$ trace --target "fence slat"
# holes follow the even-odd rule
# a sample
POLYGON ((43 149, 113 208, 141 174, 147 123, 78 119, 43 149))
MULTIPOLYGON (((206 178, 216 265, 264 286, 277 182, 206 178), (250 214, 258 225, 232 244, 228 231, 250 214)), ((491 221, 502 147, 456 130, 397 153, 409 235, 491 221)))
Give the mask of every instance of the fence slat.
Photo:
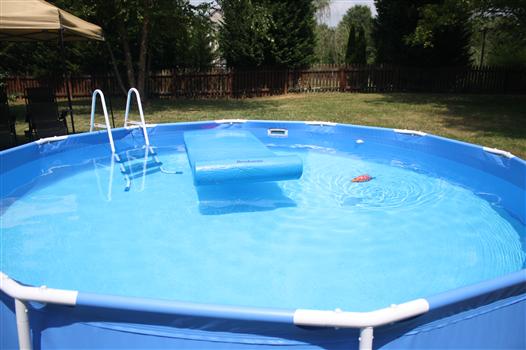
MULTIPOLYGON (((309 69, 299 70, 270 69, 250 70, 233 70, 221 67, 217 67, 202 71, 194 71, 187 69, 165 69, 150 73, 147 84, 149 96, 162 98, 166 97, 209 98, 265 96, 299 92, 341 91, 373 93, 378 92, 451 92, 474 93, 526 93, 526 69, 484 66, 467 68, 446 67, 430 69, 387 65, 315 65, 309 69)), ((112 95, 122 94, 113 76, 87 75, 71 76, 71 88, 74 98, 89 97, 94 89, 99 88, 112 95)), ((56 81, 26 76, 11 76, 6 79, 6 90, 9 95, 24 99, 27 87, 53 86, 58 97, 66 98, 66 86, 64 81, 56 81)))

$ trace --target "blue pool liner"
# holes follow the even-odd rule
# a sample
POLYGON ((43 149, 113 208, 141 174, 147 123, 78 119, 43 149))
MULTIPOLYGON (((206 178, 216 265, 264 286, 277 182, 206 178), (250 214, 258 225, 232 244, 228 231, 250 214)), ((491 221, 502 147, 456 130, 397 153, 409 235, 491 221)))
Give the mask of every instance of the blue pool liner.
POLYGON ((196 186, 203 185, 290 180, 301 178, 303 170, 302 159, 297 156, 280 156, 273 153, 249 131, 239 130, 212 129, 206 130, 184 132, 184 141, 196 186))
MULTIPOLYGON (((299 349, 358 349, 358 330, 294 326, 293 321, 293 310, 271 310, 230 306, 207 306, 187 303, 112 296, 79 292, 75 306, 28 304, 33 345, 35 349, 58 348, 171 348, 275 349, 277 345, 299 349)), ((148 130, 157 147, 182 142, 182 133, 190 130, 219 128, 229 130, 248 129, 264 142, 279 145, 301 145, 307 137, 310 143, 329 149, 353 143, 358 139, 365 140, 361 145, 356 144, 354 150, 362 155, 374 154, 376 145, 390 145, 398 148, 401 153, 411 151, 413 159, 422 161, 434 155, 433 163, 442 158, 457 162, 504 180, 499 182, 473 183, 473 179, 464 174, 451 174, 444 167, 437 175, 478 191, 497 193, 501 196, 498 205, 523 223, 525 222, 526 162, 518 157, 507 158, 486 152, 479 146, 430 135, 418 136, 399 134, 389 129, 345 125, 323 126, 307 125, 301 122, 251 121, 243 124, 219 125, 214 122, 204 122, 157 126, 148 130), (266 128, 288 128, 288 138, 270 138, 266 128)), ((526 349, 526 324, 526 268, 515 273, 425 298, 429 304, 429 312, 415 318, 375 328, 374 349, 420 349, 424 348, 459 349, 526 349)), ((12 190, 52 167, 82 163, 94 154, 104 155, 108 153, 107 136, 102 131, 90 134, 70 135, 67 139, 45 144, 30 143, 13 149, 0 152, 0 185, 8 197, 12 190)), ((9 349, 18 347, 14 300, 0 291, 0 349, 9 349)), ((142 137, 135 138, 136 129, 115 129, 114 136, 119 143, 132 145, 142 137)))

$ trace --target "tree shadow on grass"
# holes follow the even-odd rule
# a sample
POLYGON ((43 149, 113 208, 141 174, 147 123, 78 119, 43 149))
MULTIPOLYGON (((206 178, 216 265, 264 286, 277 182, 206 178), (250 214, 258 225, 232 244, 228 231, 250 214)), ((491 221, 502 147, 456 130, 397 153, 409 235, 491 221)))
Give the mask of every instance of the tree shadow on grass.
POLYGON ((181 113, 194 112, 201 112, 210 113, 218 111, 224 112, 229 111, 233 111, 237 112, 242 111, 272 108, 279 106, 279 102, 267 99, 254 98, 252 99, 169 99, 163 99, 153 100, 148 104, 149 110, 153 113, 167 111, 177 110, 181 113))
MULTIPOLYGON (((267 99, 194 99, 180 98, 178 99, 151 99, 145 103, 143 103, 143 107, 146 119, 152 115, 156 115, 156 119, 163 120, 165 113, 168 114, 166 122, 172 122, 180 120, 190 120, 197 119, 201 120, 208 116, 214 116, 214 114, 219 114, 224 115, 230 113, 239 116, 240 112, 247 111, 267 110, 279 107, 279 101, 275 101, 267 99), (199 114, 199 117, 189 117, 193 114, 199 114)), ((74 100, 74 110, 77 115, 89 115, 91 110, 91 100, 74 100)), ((126 100, 122 98, 113 98, 112 103, 113 109, 116 119, 122 119, 124 114, 126 100)), ((134 100, 130 111, 134 114, 137 113, 137 107, 134 100)), ((101 110, 99 103, 97 106, 97 114, 100 114, 101 110)))
POLYGON ((441 115, 444 127, 467 132, 479 132, 487 136, 497 136, 515 139, 526 139, 526 95, 475 95, 433 94, 386 94, 380 99, 369 103, 391 103, 413 105, 427 105, 431 107, 443 107, 444 111, 441 115))

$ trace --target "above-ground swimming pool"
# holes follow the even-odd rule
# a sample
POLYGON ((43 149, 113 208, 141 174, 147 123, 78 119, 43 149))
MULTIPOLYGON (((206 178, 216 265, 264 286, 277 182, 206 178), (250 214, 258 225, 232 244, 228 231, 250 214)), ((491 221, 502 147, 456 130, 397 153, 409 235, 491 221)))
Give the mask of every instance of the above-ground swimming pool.
POLYGON ((148 132, 153 151, 146 148, 140 128, 113 130, 118 158, 112 156, 105 131, 39 141, 0 153, 1 171, 1 250, 2 292, 1 314, 2 348, 18 347, 15 310, 28 309, 33 347, 194 347, 293 346, 319 348, 367 348, 374 337, 374 348, 525 348, 526 286, 525 182, 526 162, 506 153, 412 131, 352 126, 328 123, 223 121, 151 126, 148 132), (195 186, 182 135, 191 130, 248 130, 278 156, 298 156, 303 164, 303 175, 297 180, 195 186), (357 184, 351 180, 362 173, 372 175, 372 181, 357 184))

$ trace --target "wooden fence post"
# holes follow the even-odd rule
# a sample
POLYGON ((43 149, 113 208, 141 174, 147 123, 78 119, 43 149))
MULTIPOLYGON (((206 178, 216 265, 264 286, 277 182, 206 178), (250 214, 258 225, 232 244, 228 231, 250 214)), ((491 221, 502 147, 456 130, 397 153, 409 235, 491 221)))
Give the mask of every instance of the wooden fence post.
POLYGON ((228 74, 228 90, 227 95, 228 97, 232 97, 234 96, 233 87, 234 74, 234 70, 235 69, 231 68, 228 74))
POLYGON ((288 87, 289 75, 289 71, 288 69, 283 73, 284 77, 284 87, 283 94, 288 94, 288 87))
POLYGON ((339 69, 339 88, 340 92, 345 92, 346 90, 347 85, 346 72, 346 67, 344 66, 339 69))

